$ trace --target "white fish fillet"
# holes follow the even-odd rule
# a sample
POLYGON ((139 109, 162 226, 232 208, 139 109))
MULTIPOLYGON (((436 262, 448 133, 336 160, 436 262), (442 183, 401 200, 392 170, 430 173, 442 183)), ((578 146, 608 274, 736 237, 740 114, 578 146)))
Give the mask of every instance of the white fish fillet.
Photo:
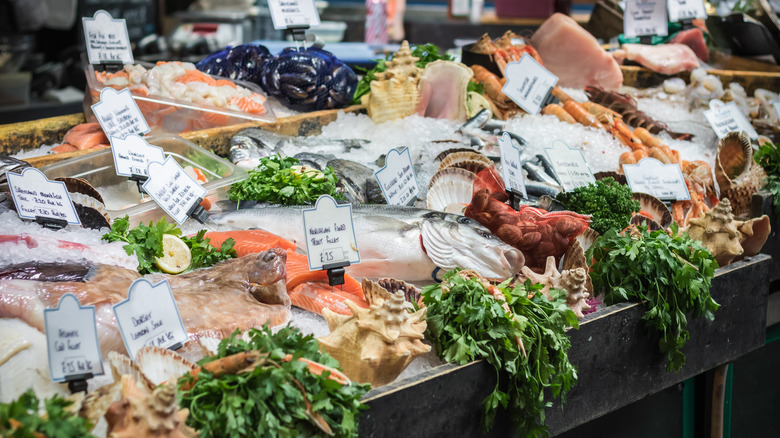
POLYGON ((613 54, 616 59, 621 62, 624 60, 634 61, 656 72, 669 75, 678 73, 684 71, 689 71, 699 67, 699 61, 694 51, 686 45, 680 44, 666 44, 654 45, 632 44, 623 44, 620 50, 616 50, 613 54))

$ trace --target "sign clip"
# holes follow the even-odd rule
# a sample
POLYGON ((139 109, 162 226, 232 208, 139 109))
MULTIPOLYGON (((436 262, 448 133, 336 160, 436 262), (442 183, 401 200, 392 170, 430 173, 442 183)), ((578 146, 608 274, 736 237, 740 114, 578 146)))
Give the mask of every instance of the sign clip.
POLYGON ((128 178, 131 180, 136 182, 137 188, 139 193, 144 194, 146 193, 144 189, 143 188, 143 184, 148 180, 148 176, 135 174, 133 174, 128 178))
POLYGON ((345 267, 350 265, 349 261, 344 263, 338 263, 323 265, 323 270, 326 270, 329 284, 331 287, 345 284, 345 267))
POLYGON ((201 204, 204 198, 201 197, 200 196, 187 213, 187 216, 192 217, 203 225, 208 220, 209 216, 208 212, 205 210, 201 204))
POLYGON ((87 373, 85 374, 78 374, 66 376, 65 380, 68 384, 68 388, 71 393, 74 394, 78 392, 87 392, 87 386, 88 388, 87 380, 93 377, 93 373, 87 373))
POLYGON ((35 216, 35 222, 44 227, 55 231, 64 228, 68 225, 68 221, 64 219, 59 219, 47 217, 39 216, 35 216))
POLYGON ((100 69, 108 73, 116 73, 124 68, 124 64, 120 61, 105 61, 98 64, 100 69))

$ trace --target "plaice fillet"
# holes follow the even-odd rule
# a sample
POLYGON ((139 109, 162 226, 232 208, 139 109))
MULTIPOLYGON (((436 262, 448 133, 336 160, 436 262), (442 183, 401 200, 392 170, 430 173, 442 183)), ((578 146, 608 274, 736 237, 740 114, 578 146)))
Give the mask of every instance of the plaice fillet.
POLYGON ((531 44, 537 51, 541 57, 545 67, 559 78, 558 86, 577 88, 583 88, 588 85, 593 85, 608 89, 616 89, 622 85, 623 77, 619 66, 615 59, 602 49, 595 38, 568 16, 556 12, 540 26, 531 39, 531 44))
POLYGON ((626 60, 634 61, 656 72, 664 74, 675 74, 684 71, 689 71, 699 67, 699 61, 693 50, 689 47, 683 44, 663 44, 659 45, 625 44, 613 53, 614 57, 619 61, 626 60))

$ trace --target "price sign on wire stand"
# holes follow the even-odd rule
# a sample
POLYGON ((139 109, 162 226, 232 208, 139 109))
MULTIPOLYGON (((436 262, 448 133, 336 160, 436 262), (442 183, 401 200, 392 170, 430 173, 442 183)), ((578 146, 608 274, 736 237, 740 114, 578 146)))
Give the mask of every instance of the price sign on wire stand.
POLYGON ((56 308, 44 309, 44 321, 46 334, 50 376, 53 381, 57 382, 75 380, 85 380, 95 375, 100 375, 104 374, 100 348, 97 335, 95 312, 95 306, 82 306, 76 296, 68 292, 61 297, 56 308))
POLYGON ((154 285, 145 279, 141 278, 135 280, 130 286, 127 299, 113 306, 114 313, 125 345, 130 356, 134 359, 138 350, 147 345, 173 349, 177 349, 189 339, 184 326, 169 284, 167 279, 154 285))
POLYGON ((578 187, 590 184, 595 183, 595 179, 581 151, 575 148, 571 148, 561 140, 557 140, 552 143, 552 147, 544 149, 556 174, 562 186, 565 191, 570 191, 578 187))
POLYGON ((286 29, 293 26, 302 26, 315 27, 320 25, 320 18, 316 7, 313 0, 268 0, 268 5, 272 18, 274 28, 278 30, 286 29))
POLYGON ((707 15, 704 2, 703 0, 668 0, 667 3, 669 21, 674 22, 698 19, 706 19, 707 15))
POLYGON ((506 83, 502 89, 505 94, 524 110, 530 114, 538 114, 543 106, 551 102, 551 93, 558 81, 558 77, 542 66, 538 61, 525 52, 519 61, 509 63, 506 68, 506 83))
POLYGON ((623 169, 629 186, 633 192, 637 192, 646 193, 665 201, 675 201, 690 200, 690 195, 686 185, 679 164, 665 164, 654 158, 648 158, 641 159, 638 164, 632 165, 624 164, 623 169))
POLYGON ((150 128, 128 88, 118 92, 112 88, 106 87, 100 92, 100 101, 91 107, 103 130, 108 138, 115 137, 124 138, 129 135, 136 134, 145 134, 149 132, 150 128))
POLYGON ((149 164, 153 162, 164 163, 165 157, 162 147, 152 146, 143 138, 132 133, 123 139, 118 137, 110 137, 110 141, 117 175, 122 176, 131 177, 135 175, 147 177, 149 164))
POLYGON ((668 28, 666 6, 666 0, 628 0, 625 2, 624 17, 624 34, 626 38, 630 38, 656 35, 665 37, 668 33, 668 28))
POLYGON ((719 100, 715 99, 710 102, 710 110, 704 111, 704 115, 719 138, 723 138, 729 133, 735 131, 743 131, 747 132, 751 139, 758 139, 758 133, 736 104, 737 103, 731 102, 725 104, 719 100))
POLYGON ((499 143, 502 174, 506 188, 508 192, 520 194, 524 197, 527 197, 527 193, 522 170, 522 162, 520 150, 514 144, 508 133, 504 132, 499 139, 499 143))
POLYGON ((64 182, 58 181, 50 181, 40 170, 33 168, 25 168, 21 174, 8 171, 6 176, 18 215, 24 219, 34 220, 48 228, 59 229, 71 224, 80 224, 80 220, 71 199, 64 182))
POLYGON ((153 162, 149 164, 147 173, 149 177, 142 187, 164 211, 172 217, 178 224, 182 224, 189 216, 194 215, 195 219, 202 223, 209 215, 200 216, 206 212, 199 205, 203 198, 207 194, 207 190, 185 172, 170 155, 163 163, 153 162))
POLYGON ((388 203, 392 205, 406 206, 414 202, 419 192, 419 187, 415 175, 410 155, 409 149, 405 148, 402 153, 393 147, 386 155, 386 163, 383 168, 375 172, 375 176, 388 203))
POLYGON ((316 202, 314 208, 302 210, 309 270, 313 271, 318 270, 327 270, 330 286, 343 284, 344 267, 353 264, 359 263, 360 259, 352 216, 351 204, 338 205, 333 197, 326 195, 321 195, 316 202))
POLYGON ((83 16, 82 20, 88 57, 90 64, 113 63, 132 64, 134 61, 125 19, 114 19, 106 10, 98 10, 91 18, 83 16))

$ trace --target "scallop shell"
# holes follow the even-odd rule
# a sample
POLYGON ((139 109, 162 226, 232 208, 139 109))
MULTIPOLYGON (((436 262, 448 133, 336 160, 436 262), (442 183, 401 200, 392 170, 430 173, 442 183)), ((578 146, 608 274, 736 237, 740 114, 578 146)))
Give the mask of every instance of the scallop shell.
POLYGON ((411 115, 415 112, 420 99, 418 85, 422 70, 413 64, 420 59, 412 55, 408 42, 404 41, 401 47, 391 61, 387 61, 387 71, 376 74, 376 79, 370 83, 371 92, 362 98, 361 103, 365 105, 369 117, 376 123, 381 123, 405 117, 411 115))
MULTIPOLYGON (((458 167, 470 170, 468 167, 474 167, 474 163, 482 163, 485 165, 478 169, 480 170, 493 164, 492 161, 484 155, 474 151, 469 151, 465 152, 454 152, 447 155, 443 158, 437 171, 450 167, 458 167), (461 163, 470 163, 466 165, 461 165, 461 163)), ((473 172, 477 174, 477 171, 473 172)))
POLYGON ((93 198, 104 204, 105 202, 101 195, 86 179, 81 178, 61 177, 54 180, 64 182, 69 193, 79 193, 93 198))
POLYGON ((145 385, 150 390, 155 386, 141 371, 137 364, 132 361, 128 356, 114 351, 108 352, 108 361, 112 370, 112 373, 115 381, 119 381, 122 375, 127 375, 132 376, 135 381, 145 385))
MULTIPOLYGON (((586 258, 585 253, 592 245, 595 240, 599 235, 594 229, 588 228, 576 238, 564 255, 561 266, 564 271, 569 270, 573 270, 579 268, 589 270, 590 264, 586 258)), ((593 288, 592 281, 589 274, 585 281, 585 290, 591 294, 593 293, 593 288)))
POLYGON ((110 227, 111 221, 101 195, 87 180, 79 178, 61 177, 54 180, 64 182, 73 203, 82 226, 83 228, 97 229, 110 227))
POLYGON ((476 178, 475 174, 467 170, 455 167, 443 169, 436 173, 431 180, 427 194, 427 207, 432 210, 461 214, 467 205, 471 202, 474 182, 476 178))
POLYGON ((415 286, 400 280, 389 278, 384 278, 373 281, 364 278, 362 282, 364 297, 369 304, 375 304, 379 302, 378 300, 389 300, 393 294, 403 294, 405 301, 410 303, 417 302, 421 297, 421 291, 415 286))
POLYGON ((721 198, 728 198, 731 202, 733 212, 735 216, 745 216, 749 214, 753 194, 762 188, 767 176, 762 167, 754 162, 752 145, 748 133, 743 132, 731 132, 719 141, 715 164, 715 177, 721 191, 721 198))
POLYGON ((644 193, 633 193, 632 198, 640 203, 640 209, 652 215, 651 219, 657 223, 662 228, 667 229, 671 224, 673 219, 668 207, 659 199, 651 195, 644 193))
POLYGON ((630 225, 643 226, 647 227, 647 230, 651 232, 654 231, 661 230, 662 228, 660 224, 653 219, 645 216, 641 214, 637 213, 632 216, 629 222, 630 225))
POLYGON ((434 160, 436 163, 440 163, 445 157, 451 154, 461 152, 475 152, 474 149, 468 148, 452 148, 444 151, 440 153, 436 156, 434 160))
POLYGON ((594 173, 594 178, 597 180, 601 180, 607 177, 611 177, 617 182, 623 185, 627 185, 627 180, 624 174, 612 171, 602 171, 594 173))
POLYGON ((149 346, 145 346, 136 353, 136 362, 143 375, 155 386, 156 386, 168 381, 174 381, 183 375, 195 368, 195 365, 173 351, 159 347, 149 346))

